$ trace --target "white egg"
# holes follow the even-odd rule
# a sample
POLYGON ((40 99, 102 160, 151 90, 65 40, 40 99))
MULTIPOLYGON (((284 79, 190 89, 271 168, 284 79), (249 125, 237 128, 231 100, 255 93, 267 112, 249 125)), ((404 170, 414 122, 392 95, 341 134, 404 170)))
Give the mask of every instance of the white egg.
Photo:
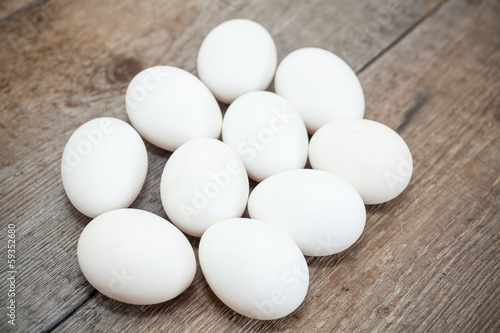
POLYGON ((285 232, 294 240, 305 255, 314 256, 322 256, 334 254, 343 251, 355 243, 360 236, 365 226, 366 216, 365 206, 360 196, 352 186, 342 179, 330 173, 318 170, 302 169, 283 172, 269 177, 255 187, 250 196, 248 204, 248 210, 251 218, 267 222, 279 228, 285 232))
POLYGON ((128 116, 132 124, 145 139, 157 146, 170 151, 174 150, 184 143, 192 139, 204 137, 219 138, 222 122, 222 116, 220 108, 214 97, 205 85, 197 77, 186 71, 172 66, 155 66, 143 70, 132 79, 126 91, 126 108, 128 116))
POLYGON ((300 250, 290 237, 280 230, 268 223, 249 219, 229 219, 217 223, 209 228, 202 236, 199 247, 199 258, 202 271, 211 289, 222 302, 235 311, 245 316, 257 319, 277 319, 289 314, 298 308, 305 298, 308 289, 309 279, 309 271, 303 255, 300 250))
POLYGON ((246 93, 253 91, 265 90, 272 81, 277 65, 277 51, 273 38, 265 28, 256 22, 245 19, 232 19, 217 26, 206 36, 199 50, 197 65, 199 77, 209 88, 217 99, 225 103, 230 103, 238 97, 246 93))
POLYGON ((308 150, 308 135, 304 124, 295 107, 282 97, 273 93, 261 91, 246 94, 240 97, 229 106, 223 120, 223 141, 236 150, 243 162, 250 177, 256 181, 260 181, 276 173, 288 170, 302 168, 306 165, 308 150))
POLYGON ((351 184, 358 192, 366 204, 378 204, 389 201, 399 195, 407 186, 412 175, 413 163, 410 151, 404 140, 392 129, 380 123, 365 119, 336 120, 319 129, 312 137, 309 148, 309 159, 313 168, 330 172, 341 177, 351 184))
POLYGON ((204 138, 190 141, 180 147, 171 155, 166 164, 161 179, 161 198, 163 206, 170 220, 183 231, 191 235, 200 237, 209 226, 221 220, 229 218, 240 217, 245 209, 249 192, 249 184, 248 177, 243 164, 236 153, 228 146, 219 140, 204 138))
POLYGON ((136 209, 119 209, 102 214, 90 222, 85 228, 80 236, 77 251, 79 264, 83 273, 88 281, 99 291, 109 297, 119 301, 131 304, 153 304, 167 301, 179 295, 190 285, 194 278, 196 270, 196 263, 193 250, 187 238, 174 226, 164 219, 154 214, 136 209))
POLYGON ((94 119, 82 125, 72 134, 65 147, 62 155, 61 172, 63 186, 70 201, 80 212, 90 217, 94 217, 105 212, 115 209, 128 207, 137 197, 145 181, 148 165, 147 152, 143 140, 133 127, 121 120, 114 118, 105 117, 94 119))
POLYGON ((309 132, 313 134, 317 129, 333 120, 348 118, 363 118, 365 107, 363 90, 356 75, 346 62, 336 55, 326 50, 315 48, 303 48, 294 51, 284 58, 278 67, 275 79, 275 89, 277 93, 287 99, 297 108, 303 119, 309 132))

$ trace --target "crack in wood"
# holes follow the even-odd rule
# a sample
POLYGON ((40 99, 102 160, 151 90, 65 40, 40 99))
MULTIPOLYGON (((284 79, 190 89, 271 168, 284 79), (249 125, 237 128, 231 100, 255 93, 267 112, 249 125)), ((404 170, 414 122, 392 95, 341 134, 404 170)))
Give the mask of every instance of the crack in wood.
POLYGON ((425 105, 432 99, 432 95, 430 95, 426 92, 422 92, 417 94, 412 104, 404 113, 404 117, 401 123, 397 127, 395 131, 398 133, 404 132, 403 131, 425 105))

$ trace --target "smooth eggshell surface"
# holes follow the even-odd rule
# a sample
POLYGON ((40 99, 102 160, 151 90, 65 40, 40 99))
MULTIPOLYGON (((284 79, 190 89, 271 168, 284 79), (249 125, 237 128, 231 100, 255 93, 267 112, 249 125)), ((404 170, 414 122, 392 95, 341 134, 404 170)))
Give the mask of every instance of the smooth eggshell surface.
POLYGON ((121 120, 115 118, 106 117, 94 119, 82 125, 72 134, 65 147, 62 155, 61 172, 63 186, 70 201, 80 212, 90 217, 94 217, 111 210, 128 207, 137 197, 144 183, 148 167, 148 161, 146 148, 142 139, 132 126, 121 120))
POLYGON ((363 118, 365 109, 364 96, 361 85, 356 75, 346 62, 336 55, 326 50, 315 48, 303 48, 294 51, 284 58, 278 67, 275 78, 275 89, 276 93, 286 98, 297 108, 307 126, 308 132, 312 134, 322 126, 333 120, 348 118, 363 118))
POLYGON ((222 116, 220 108, 214 97, 205 85, 197 77, 186 71, 172 66, 155 66, 146 69, 137 74, 130 83, 126 92, 126 108, 128 116, 132 124, 145 139, 157 146, 170 151, 174 150, 184 143, 192 139, 205 137, 218 138, 220 134, 222 123, 222 116))
POLYGON ((352 186, 342 179, 330 173, 318 170, 302 169, 283 172, 266 179, 255 187, 250 196, 248 204, 248 210, 251 218, 267 222, 279 228, 288 234, 297 244, 305 255, 314 256, 323 256, 338 253, 348 248, 360 237, 365 225, 366 215, 365 206, 360 196, 352 186))
POLYGON ((214 28, 205 38, 200 48, 197 61, 197 65, 199 77, 209 88, 218 100, 225 103, 230 103, 238 97, 246 93, 253 91, 265 90, 272 81, 277 65, 277 51, 273 38, 265 28, 256 22, 245 19, 234 19, 225 22, 214 28))
POLYGON ((243 162, 250 177, 256 181, 260 181, 276 173, 288 170, 302 168, 306 165, 308 150, 308 135, 303 121, 295 107, 282 97, 273 93, 261 91, 246 94, 240 97, 231 104, 226 112, 223 122, 223 141, 236 150, 243 162))
POLYGON ((257 319, 276 319, 288 315, 300 306, 304 299, 308 290, 309 278, 308 268, 303 255, 300 250, 290 237, 280 230, 268 223, 249 219, 230 219, 216 223, 205 232, 201 239, 199 247, 199 258, 202 271, 211 289, 225 304, 235 311, 245 316, 257 319))
POLYGON ((171 155, 166 164, 161 179, 161 198, 163 206, 170 220, 183 231, 191 235, 200 237, 209 226, 221 220, 229 218, 240 217, 245 209, 249 192, 249 184, 248 177, 243 164, 236 153, 228 145, 218 140, 205 138, 193 140, 181 146, 171 155))
POLYGON ((311 139, 309 149, 309 159, 313 168, 330 172, 341 177, 351 184, 358 192, 366 204, 378 204, 389 201, 399 195, 407 186, 412 175, 413 163, 410 151, 404 140, 392 129, 378 122, 366 119, 337 120, 328 124, 318 130, 311 139))
POLYGON ((196 270, 196 263, 193 250, 187 238, 174 226, 163 218, 145 211, 134 209, 119 209, 102 214, 90 222, 83 231, 79 239, 77 253, 80 267, 87 280, 99 291, 109 297, 119 301, 131 304, 154 304, 167 301, 179 295, 190 285, 194 278, 196 270))

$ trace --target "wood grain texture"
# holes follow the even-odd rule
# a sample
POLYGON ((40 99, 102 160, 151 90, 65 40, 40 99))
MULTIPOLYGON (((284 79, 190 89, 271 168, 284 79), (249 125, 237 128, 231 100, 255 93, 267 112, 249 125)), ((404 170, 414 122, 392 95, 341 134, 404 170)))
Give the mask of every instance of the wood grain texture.
MULTIPOLYGON (((2 0, 0 3, 0 22, 8 19, 16 14, 32 9, 47 1, 48 0, 22 0, 24 1, 16 0, 2 0)), ((25 17, 21 18, 27 26, 33 26, 39 22, 44 14, 44 10, 36 10, 32 12, 31 16, 34 20, 30 20, 25 17)))
MULTIPOLYGON (((500 330, 500 111, 500 44, 499 5, 497 1, 422 1, 403 4, 397 1, 336 2, 318 1, 174 1, 155 6, 155 2, 64 2, 42 4, 51 10, 50 20, 41 22, 34 37, 10 41, 7 36, 24 28, 18 14, 0 23, 0 41, 3 46, 0 55, 0 140, 0 202, 2 229, 0 244, 5 244, 5 223, 16 223, 18 240, 19 332, 51 331, 60 332, 142 332, 153 331, 188 332, 280 331, 293 332, 367 331, 416 332, 494 332, 500 330), (76 244, 80 233, 90 219, 77 212, 66 199, 59 177, 60 156, 66 141, 78 125, 101 114, 126 119, 123 97, 127 82, 142 68, 157 64, 174 64, 195 73, 196 52, 205 34, 218 23, 233 17, 247 17, 263 23, 276 39, 280 59, 297 47, 316 46, 332 50, 345 58, 359 73, 366 97, 367 116, 400 131, 412 150, 415 170, 410 186, 401 196, 386 204, 368 207, 367 228, 359 241, 350 249, 336 256, 308 259, 311 276, 310 290, 304 304, 293 314, 277 321, 257 321, 244 318, 223 305, 211 292, 199 269, 192 286, 177 298, 162 304, 144 307, 124 305, 95 292, 81 274, 76 259, 76 244)), ((148 144, 149 170, 144 190, 133 205, 165 217, 158 194, 160 175, 169 153, 148 144)), ((1 300, 5 299, 6 282, 1 281, 1 300)), ((189 237, 196 251, 199 240, 189 237)), ((2 320, 0 331, 9 329, 2 320)), ((0 259, 5 262, 4 250, 0 259)))
POLYGON ((272 33, 278 46, 280 59, 296 48, 306 46, 318 46, 334 51, 345 58, 355 69, 359 69, 430 12, 440 2, 436 0, 420 1, 410 6, 395 0, 353 3, 346 1, 331 2, 327 1, 291 2, 285 0, 275 1, 212 0, 206 1, 105 1, 81 3, 58 0, 40 6, 49 14, 35 26, 26 25, 22 17, 30 18, 30 13, 24 13, 0 24, 0 32, 2 76, 0 80, 0 129, 4 132, 0 148, 1 166, 9 166, 61 132, 70 132, 83 122, 99 115, 124 116, 123 94, 129 81, 140 69, 159 64, 175 65, 196 74, 196 55, 203 38, 214 26, 230 18, 243 17, 258 20, 272 33), (381 25, 370 24, 379 20, 381 25))

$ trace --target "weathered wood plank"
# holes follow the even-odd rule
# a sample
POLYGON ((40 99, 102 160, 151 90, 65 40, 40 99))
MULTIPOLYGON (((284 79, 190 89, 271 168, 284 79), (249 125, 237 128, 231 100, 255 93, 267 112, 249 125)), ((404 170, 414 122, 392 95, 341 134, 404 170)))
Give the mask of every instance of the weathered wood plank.
POLYGON ((203 38, 215 25, 230 18, 243 17, 257 20, 269 29, 278 45, 280 59, 297 47, 316 46, 329 49, 344 57, 356 69, 360 68, 435 8, 440 0, 421 1, 409 4, 398 0, 390 0, 354 3, 347 1, 257 1, 230 0, 147 2, 134 0, 117 2, 109 1, 75 3, 64 0, 52 0, 36 9, 44 13, 37 18, 28 11, 0 24, 0 69, 0 128, 3 133, 0 148, 0 167, 12 164, 55 135, 54 128, 58 133, 74 128, 86 120, 104 114, 115 115, 124 113, 123 95, 129 81, 140 69, 159 64, 168 64, 182 67, 194 73, 197 52, 203 38))
MULTIPOLYGON (((393 203, 370 209, 369 225, 359 244, 345 254, 323 259, 309 259, 313 278, 308 299, 298 312, 280 321, 262 323, 245 319, 224 307, 211 293, 199 272, 191 288, 174 301, 145 308, 126 306, 98 294, 57 329, 81 331, 106 330, 116 331, 158 329, 219 331, 223 329, 280 329, 329 330, 333 328, 380 328, 412 330, 412 325, 424 324, 432 330, 450 327, 457 321, 464 327, 498 327, 498 309, 494 305, 499 283, 495 247, 488 246, 498 232, 493 223, 498 217, 498 188, 488 189, 494 180, 485 165, 498 174, 498 143, 485 128, 492 127, 490 113, 498 104, 495 94, 481 89, 485 83, 498 82, 498 69, 494 62, 498 41, 491 32, 499 28, 490 22, 493 14, 471 4, 476 20, 485 20, 488 24, 473 29, 461 4, 442 8, 438 17, 446 23, 424 22, 430 31, 415 30, 405 48, 399 46, 366 69, 361 76, 367 95, 369 117, 386 122, 394 128, 413 117, 402 129, 416 156, 416 174, 408 193, 393 203), (460 259, 468 263, 464 270, 434 281, 445 293, 441 296, 431 283, 431 273, 450 268, 460 259), (458 67, 444 78, 431 68, 447 68, 451 63, 458 67), (466 191, 466 197, 453 200, 446 193, 451 190, 466 191), (449 123, 450 114, 461 119, 452 128, 434 125, 449 123), (480 304, 469 300, 473 291, 483 306, 483 314, 474 310, 480 304), (465 36, 469 44, 479 48, 466 57, 465 36), (423 291, 435 298, 428 308, 425 297, 417 297, 423 291), (470 290, 463 282, 469 278, 479 284, 470 290), (462 32, 456 37, 444 28, 448 26, 462 32), (459 252, 460 246, 464 249, 479 248, 472 254, 459 252), (461 48, 451 42, 442 54, 440 48, 449 40, 455 41, 461 48), (415 44, 424 45, 423 53, 410 48, 415 44), (408 307, 407 300, 420 304, 422 308, 408 307), (463 138, 460 142, 445 139, 450 135, 463 138), (444 300, 453 305, 445 309, 438 299, 444 300), (453 295, 454 290, 463 290, 465 295, 453 295), (492 271, 485 274, 485 266, 489 262, 492 271), (482 120, 473 126, 468 123, 477 118, 482 120), (443 178, 437 181, 429 176, 438 174, 443 178), (475 236, 473 246, 465 241, 475 236), (476 278, 469 273, 473 269, 479 273, 476 278), (472 61, 463 71, 460 65, 472 61), (446 163, 453 164, 451 170, 445 169, 446 163), (491 286, 482 286, 489 277, 491 286), (435 252, 441 257, 432 261, 435 252)), ((156 9, 150 3, 128 2, 121 5, 104 2, 88 4, 61 3, 53 8, 51 19, 40 25, 37 36, 17 40, 11 50, 6 49, 0 54, 2 71, 0 112, 1 138, 0 204, 2 219, 17 222, 21 257, 19 282, 21 307, 18 313, 24 331, 48 329, 94 293, 77 268, 75 249, 79 234, 89 220, 74 210, 65 197, 59 179, 60 153, 70 133, 84 121, 98 115, 109 115, 124 118, 123 94, 128 81, 140 68, 160 63, 170 63, 195 72, 195 54, 204 35, 217 23, 232 17, 246 16, 262 22, 275 36, 282 57, 294 48, 309 45, 324 47, 350 56, 345 59, 357 69, 362 68, 436 7, 436 2, 419 2, 398 12, 391 7, 397 2, 337 3, 316 2, 289 4, 285 1, 244 3, 227 1, 212 1, 209 6, 194 2, 168 4, 156 9), (389 8, 395 13, 378 32, 371 20, 389 8)), ((157 192, 161 170, 169 154, 149 145, 150 169, 145 189, 134 205, 164 216, 157 192)), ((23 25, 9 21, 0 24, 1 42, 8 33, 18 33, 23 25)), ((197 240, 190 239, 197 249, 197 240)))
POLYGON ((186 295, 162 305, 143 308, 125 306, 100 295, 93 298, 54 331, 59 332, 77 329, 122 331, 135 330, 203 331, 207 332, 262 331, 320 331, 493 332, 500 328, 500 263, 498 259, 500 240, 500 118, 499 114, 500 44, 497 19, 500 9, 497 3, 456 1, 447 4, 361 74, 367 97, 369 118, 380 120, 395 128, 399 127, 414 153, 415 174, 410 187, 402 196, 388 204, 370 207, 366 232, 354 247, 342 254, 324 258, 308 258, 311 274, 311 288, 305 303, 293 315, 281 320, 264 322, 246 319, 229 311, 210 292, 199 275, 186 295))

